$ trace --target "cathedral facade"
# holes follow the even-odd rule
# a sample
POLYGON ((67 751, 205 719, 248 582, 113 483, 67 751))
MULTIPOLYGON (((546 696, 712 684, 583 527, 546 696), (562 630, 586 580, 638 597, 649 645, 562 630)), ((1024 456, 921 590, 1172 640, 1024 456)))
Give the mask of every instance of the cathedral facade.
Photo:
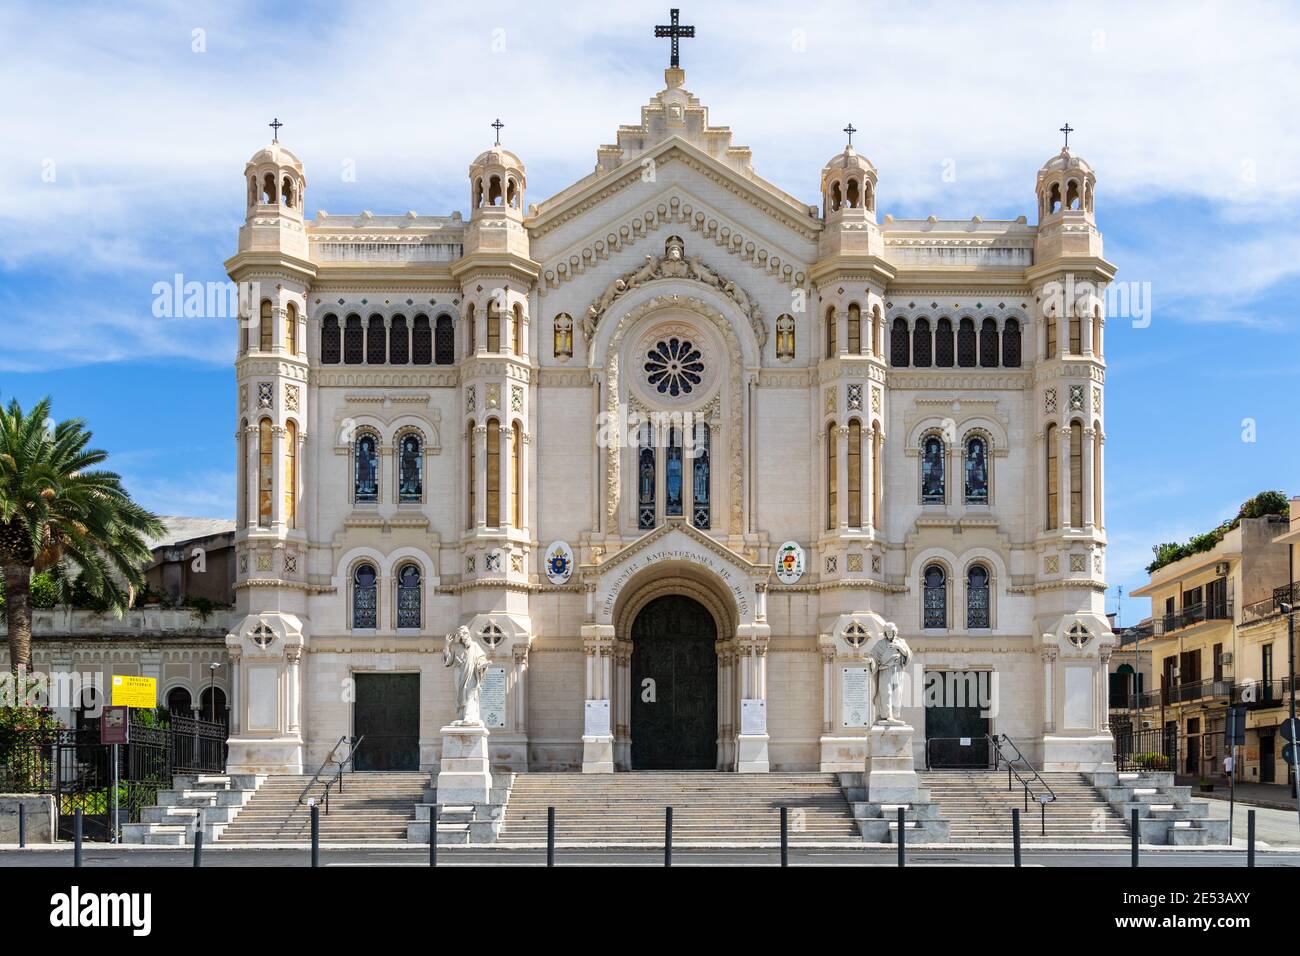
POLYGON ((676 64, 639 118, 598 149, 594 172, 542 202, 528 202, 525 162, 498 143, 468 166, 469 215, 305 215, 305 165, 278 141, 254 154, 244 173, 247 213, 228 275, 257 288, 237 351, 237 625, 225 640, 232 662, 230 770, 310 774, 344 736, 359 741, 357 769, 436 769, 455 697, 442 654, 447 634, 465 625, 488 657, 481 704, 493 767, 516 770, 861 770, 874 706, 869 651, 891 621, 912 650, 902 717, 915 728, 918 765, 977 765, 989 755, 984 734, 1006 734, 1040 769, 1100 769, 1112 760, 1105 681, 1112 637, 1104 611, 1103 318, 1100 293, 1112 276, 1094 220, 1094 173, 1066 148, 1037 171, 1034 221, 900 220, 878 214, 878 171, 850 144, 820 169, 821 205, 811 206, 761 178, 727 127, 713 125, 676 64))

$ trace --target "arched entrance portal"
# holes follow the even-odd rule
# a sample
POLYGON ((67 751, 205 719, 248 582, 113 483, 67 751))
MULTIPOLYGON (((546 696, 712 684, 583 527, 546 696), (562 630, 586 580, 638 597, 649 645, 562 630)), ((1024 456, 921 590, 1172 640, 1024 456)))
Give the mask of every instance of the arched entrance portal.
POLYGON ((631 765, 633 770, 717 770, 717 677, 716 628, 712 615, 703 605, 684 595, 666 595, 651 600, 637 615, 632 627, 630 734, 631 738, 631 765))

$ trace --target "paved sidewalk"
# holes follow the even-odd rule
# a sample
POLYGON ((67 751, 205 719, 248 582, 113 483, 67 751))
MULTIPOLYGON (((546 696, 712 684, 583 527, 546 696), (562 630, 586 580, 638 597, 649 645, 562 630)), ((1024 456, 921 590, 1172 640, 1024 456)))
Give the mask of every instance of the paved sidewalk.
MULTIPOLYGON (((1296 811, 1297 801, 1286 784, 1265 784, 1246 782, 1238 782, 1235 786, 1235 799, 1237 803, 1264 808, 1296 811)), ((1208 792, 1200 792, 1195 779, 1190 782, 1195 797, 1228 802, 1232 794, 1232 788, 1225 782, 1220 779, 1215 781, 1215 790, 1208 792)))

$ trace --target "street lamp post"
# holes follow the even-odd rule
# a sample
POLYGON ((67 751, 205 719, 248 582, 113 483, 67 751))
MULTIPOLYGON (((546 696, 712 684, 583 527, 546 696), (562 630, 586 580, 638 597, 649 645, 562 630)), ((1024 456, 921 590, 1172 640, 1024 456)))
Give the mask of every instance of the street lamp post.
POLYGON ((215 673, 221 666, 220 662, 212 662, 209 664, 210 672, 210 686, 209 690, 210 706, 210 721, 215 723, 215 673))
POLYGON ((1292 759, 1289 763, 1293 792, 1297 802, 1298 823, 1300 823, 1300 772, 1296 762, 1300 755, 1300 740, 1297 735, 1295 651, 1294 618, 1295 608, 1290 602, 1280 602, 1279 607, 1287 619, 1289 684, 1290 685, 1289 708, 1290 745, 1292 759))

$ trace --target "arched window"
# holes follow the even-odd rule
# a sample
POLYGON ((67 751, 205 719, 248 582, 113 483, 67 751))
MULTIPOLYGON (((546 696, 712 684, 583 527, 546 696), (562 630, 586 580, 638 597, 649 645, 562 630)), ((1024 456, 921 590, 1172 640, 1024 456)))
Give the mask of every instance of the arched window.
POLYGON ((520 422, 516 420, 511 424, 510 468, 511 472, 511 525, 516 528, 523 527, 522 508, 524 481, 522 462, 522 431, 520 422))
POLYGON ((169 714, 189 718, 193 717, 192 697, 189 691, 183 687, 177 687, 169 691, 166 698, 166 704, 169 714))
POLYGON ((449 365, 454 364, 455 343, 453 319, 447 315, 442 315, 437 318, 434 333, 434 362, 438 365, 449 365))
POLYGON ((1077 420, 1070 426, 1070 527, 1083 528, 1083 491, 1082 471, 1083 451, 1083 423, 1077 420))
POLYGON ((853 303, 848 306, 847 327, 847 345, 848 353, 852 355, 861 354, 861 308, 857 303, 853 303))
POLYGON ((322 364, 339 364, 341 357, 340 330, 337 315, 330 314, 325 316, 322 324, 320 358, 322 364))
POLYGON ((396 626, 400 629, 417 629, 421 627, 421 575, 419 567, 414 564, 404 564, 397 573, 397 617, 396 626))
POLYGON ((931 434, 925 437, 922 442, 921 471, 921 500, 923 504, 941 504, 945 502, 945 446, 939 435, 931 434))
POLYGON ((1102 357, 1103 352, 1102 343, 1103 325, 1101 311, 1100 307, 1094 307, 1094 311, 1092 319, 1092 351, 1098 358, 1102 357))
POLYGON ((501 311, 494 296, 487 305, 487 351, 493 353, 499 352, 501 348, 502 334, 502 318, 501 311))
POLYGON ((273 513, 273 430, 270 418, 263 418, 259 423, 258 492, 258 523, 260 527, 268 528, 272 526, 273 513))
POLYGON ((1061 192, 1059 183, 1053 183, 1051 187, 1048 199, 1048 213, 1051 214, 1059 210, 1061 203, 1061 192))
POLYGON ((502 186, 500 176, 494 175, 489 178, 488 197, 488 205, 493 206, 497 206, 501 205, 502 199, 502 186))
POLYGON ((976 334, 973 320, 968 318, 960 319, 957 337, 957 363, 959 367, 975 367, 977 363, 977 351, 976 334))
POLYGON ((1058 323, 1057 315, 1049 313, 1044 316, 1045 328, 1045 351, 1044 358, 1051 359, 1056 357, 1058 353, 1057 343, 1058 323))
POLYGON ((954 366, 954 346, 953 329, 951 321, 946 317, 938 320, 935 337, 935 366, 940 367, 945 367, 949 368, 954 366))
POLYGON ((909 363, 909 335, 906 320, 900 317, 893 321, 891 332, 891 354, 890 365, 896 367, 906 367, 909 363))
POLYGON ((274 173, 267 172, 263 178, 263 185, 262 189, 263 197, 263 204, 275 204, 277 200, 276 178, 274 173))
POLYGON ((860 201, 860 192, 857 178, 850 178, 847 185, 846 196, 849 208, 858 208, 860 201))
POLYGON ((389 334, 389 361, 393 364, 407 364, 410 360, 410 332, 407 325, 407 318, 403 315, 399 314, 392 317, 389 334))
POLYGON ((263 300, 260 307, 259 328, 259 351, 268 352, 273 349, 273 329, 272 320, 273 314, 272 303, 268 300, 263 300))
POLYGON ((793 317, 788 314, 781 314, 776 321, 776 341, 775 345, 777 359, 783 361, 789 361, 795 358, 795 323, 793 317))
POLYGON ((1049 423, 1045 431, 1045 455, 1046 459, 1045 476, 1046 519, 1045 526, 1048 531, 1058 528, 1059 512, 1058 431, 1055 423, 1049 423))
POLYGON ((287 175, 283 177, 281 188, 281 198, 284 205, 290 208, 294 206, 294 191, 292 179, 287 175))
POLYGON ((656 466, 652 424, 645 422, 639 427, 639 438, 637 480, 638 526, 640 530, 654 529, 656 522, 656 466))
POLYGON ((468 450, 467 457, 468 473, 466 486, 467 490, 468 518, 468 527, 473 528, 476 523, 477 454, 476 448, 477 444, 475 422, 471 419, 468 423, 466 433, 468 437, 468 450))
POLYGON ((967 607, 967 629, 986 629, 990 627, 990 601, 989 572, 983 565, 977 564, 968 568, 966 601, 967 607))
POLYGON ((1076 180, 1070 179, 1067 184, 1066 201, 1066 208, 1073 210, 1078 209, 1080 200, 1079 185, 1076 180))
POLYGON ((882 313, 879 306, 874 306, 872 310, 872 340, 873 338, 872 352, 883 359, 884 353, 884 326, 882 313))
POLYGON ((484 186, 482 178, 480 177, 475 180, 473 204, 476 209, 482 207, 484 198, 484 186))
POLYGON ((695 428, 694 457, 692 463, 693 476, 692 485, 692 522, 698 528, 706 530, 711 526, 711 440, 709 425, 703 421, 697 421, 695 428))
POLYGON ((248 500, 249 461, 248 456, 248 419, 241 419, 238 440, 238 511, 240 527, 248 527, 250 523, 248 500))
POLYGON ((344 363, 349 364, 359 364, 363 361, 365 335, 360 317, 354 313, 347 317, 343 335, 344 343, 344 363))
POLYGON ((501 433, 499 421, 494 418, 487 421, 486 448, 486 523, 488 527, 496 528, 501 526, 501 503, 500 499, 501 483, 500 457, 501 433))
POLYGON ((873 526, 877 528, 883 527, 882 520, 883 478, 882 444, 883 440, 879 422, 873 422, 871 435, 872 447, 872 472, 871 483, 873 526))
POLYGON ((1076 355, 1081 354, 1082 350, 1082 320, 1076 309, 1072 309, 1068 320, 1069 340, 1069 354, 1076 355))
POLYGON ((287 306, 285 314, 285 341, 288 354, 296 356, 298 353, 298 312, 295 304, 291 301, 287 306))
POLYGON ((432 360, 432 335, 429 319, 425 314, 415 316, 412 334, 412 359, 414 365, 429 365, 432 360))
POLYGON ((1005 321, 1002 337, 1002 366, 1014 368, 1021 366, 1021 334, 1018 319, 1010 318, 1005 321))
POLYGON ((833 306, 826 309, 825 320, 825 336, 826 348, 825 357, 828 359, 835 357, 837 350, 837 343, 836 339, 837 333, 837 323, 835 310, 833 306))
POLYGON ((476 311, 473 303, 468 303, 466 307, 466 354, 472 356, 476 351, 476 311))
POLYGON ((298 432, 296 422, 290 419, 286 424, 284 440, 284 480, 283 495, 285 528, 296 528, 296 507, 298 472, 297 465, 298 457, 297 440, 298 432))
POLYGON ((249 178, 248 202, 250 206, 257 204, 258 192, 256 175, 249 178))
POLYGON ((842 202, 842 195, 840 182, 836 181, 831 185, 830 196, 831 211, 837 211, 841 208, 842 202))
POLYGON ((366 364, 385 364, 387 356, 387 331, 385 327, 383 317, 377 314, 372 314, 369 319, 366 340, 366 364))
POLYGON ((932 343, 929 319, 921 318, 915 321, 912 338, 912 364, 916 367, 931 367, 932 343))
POLYGON ((377 575, 374 565, 364 562, 355 569, 353 577, 352 612, 352 628, 357 629, 373 629, 377 627, 377 575))
POLYGON ((553 353, 555 358, 564 359, 571 358, 573 354, 573 319, 566 313, 558 313, 554 319, 553 332, 553 353))
POLYGON ((991 318, 986 318, 982 321, 979 339, 979 363, 981 367, 997 367, 999 356, 999 337, 996 322, 991 318))
POLYGON ((1102 435, 1101 426, 1099 420, 1094 420, 1093 427, 1092 455, 1093 459, 1092 476, 1093 511, 1093 524, 1098 528, 1104 527, 1103 516, 1102 443, 1102 435))
POLYGON ((229 714, 225 692, 221 687, 204 687, 200 695, 199 719, 228 725, 229 714))
POLYGON ((942 629, 947 627, 947 597, 946 576, 943 568, 938 565, 928 565, 923 574, 924 587, 923 606, 923 627, 928 628, 942 629))
POLYGON ((683 514, 684 494, 684 471, 682 433, 680 427, 672 426, 669 430, 669 440, 665 452, 665 514, 671 516, 679 516, 683 514))
POLYGON ((848 504, 848 526, 852 528, 862 528, 861 450, 862 434, 861 422, 856 418, 849 422, 849 432, 847 446, 847 482, 848 504))
POLYGON ((522 305, 516 303, 512 310, 512 349, 515 355, 522 355, 524 352, 523 344, 524 338, 524 315, 522 305))
POLYGON ((826 456, 827 520, 826 527, 833 530, 837 525, 838 489, 838 445, 837 428, 835 422, 830 422, 826 429, 826 456))
POLYGON ((363 432, 357 436, 354 445, 354 503, 376 503, 378 499, 378 436, 371 432, 363 432))
POLYGON ((975 435, 968 438, 966 442, 964 468, 965 498, 966 504, 988 504, 989 492, 988 444, 982 436, 975 435))
POLYGON ((417 503, 423 500, 423 470, 424 458, 421 438, 416 434, 408 432, 401 437, 399 446, 398 481, 398 499, 400 503, 417 503))
POLYGON ((517 184, 514 177, 507 178, 506 201, 507 205, 513 208, 517 208, 518 204, 518 193, 517 184))

